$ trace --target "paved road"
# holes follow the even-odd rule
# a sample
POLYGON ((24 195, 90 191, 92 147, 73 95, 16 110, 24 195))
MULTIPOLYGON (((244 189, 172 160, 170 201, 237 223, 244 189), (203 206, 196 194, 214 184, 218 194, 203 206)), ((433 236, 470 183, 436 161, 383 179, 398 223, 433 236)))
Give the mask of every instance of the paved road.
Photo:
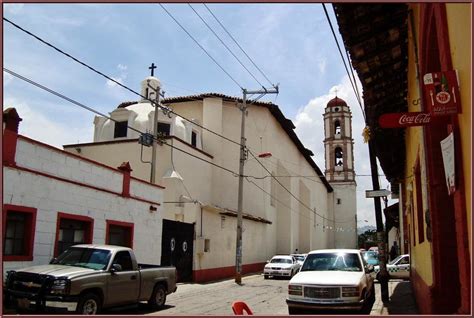
MULTIPOLYGON (((134 307, 112 311, 103 312, 107 314, 151 315, 155 316, 166 315, 233 315, 231 307, 232 301, 241 300, 247 303, 255 315, 288 315, 288 311, 286 303, 287 290, 289 279, 269 279, 265 280, 261 274, 257 274, 243 277, 242 281, 242 285, 235 284, 233 279, 218 282, 203 284, 194 284, 190 283, 178 285, 177 292, 168 296, 165 309, 155 312, 150 311, 144 304, 138 307, 134 307)), ((322 311, 318 314, 359 314, 358 312, 350 313, 346 312, 322 311)), ((368 308, 369 312, 373 308, 368 308)))
POLYGON ((233 279, 218 282, 203 284, 196 284, 190 283, 182 284, 178 284, 177 292, 168 296, 165 308, 156 312, 152 312, 144 305, 137 307, 132 307, 119 310, 121 311, 109 310, 103 314, 109 314, 154 315, 233 315, 231 307, 232 302, 238 300, 245 301, 249 306, 254 314, 269 315, 288 315, 287 307, 285 301, 287 293, 288 279, 269 279, 265 280, 261 274, 242 277, 242 285, 235 284, 233 279))

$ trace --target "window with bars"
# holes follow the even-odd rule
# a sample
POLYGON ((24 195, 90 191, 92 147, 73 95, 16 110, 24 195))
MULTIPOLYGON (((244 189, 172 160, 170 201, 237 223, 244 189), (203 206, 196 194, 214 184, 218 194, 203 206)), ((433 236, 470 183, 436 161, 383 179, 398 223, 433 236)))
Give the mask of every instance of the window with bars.
POLYGON ((92 243, 92 221, 89 217, 69 215, 64 214, 60 213, 58 217, 58 224, 57 243, 55 256, 60 255, 64 251, 71 246, 79 244, 88 244, 92 243))
POLYGON ((36 213, 36 209, 19 206, 10 205, 6 204, 4 207, 4 218, 3 259, 5 261, 25 261, 32 260, 33 254, 33 244, 35 231, 36 213))

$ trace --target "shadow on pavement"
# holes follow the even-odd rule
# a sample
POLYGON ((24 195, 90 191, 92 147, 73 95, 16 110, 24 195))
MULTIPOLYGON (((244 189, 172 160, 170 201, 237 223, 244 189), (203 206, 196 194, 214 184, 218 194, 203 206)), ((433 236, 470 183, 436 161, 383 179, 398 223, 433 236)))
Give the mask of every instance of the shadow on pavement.
POLYGON ((411 282, 407 281, 404 281, 397 284, 390 298, 390 302, 386 304, 387 309, 390 315, 395 314, 419 314, 417 307, 414 296, 412 291, 411 282))

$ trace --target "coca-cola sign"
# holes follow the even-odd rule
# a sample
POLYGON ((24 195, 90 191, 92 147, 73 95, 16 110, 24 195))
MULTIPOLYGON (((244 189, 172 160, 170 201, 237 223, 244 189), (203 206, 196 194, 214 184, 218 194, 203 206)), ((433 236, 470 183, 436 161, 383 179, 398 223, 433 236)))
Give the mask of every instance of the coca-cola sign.
POLYGON ((431 114, 424 112, 410 112, 408 113, 392 113, 384 114, 379 117, 379 124, 381 128, 402 128, 412 126, 420 126, 429 124, 431 119, 431 114))

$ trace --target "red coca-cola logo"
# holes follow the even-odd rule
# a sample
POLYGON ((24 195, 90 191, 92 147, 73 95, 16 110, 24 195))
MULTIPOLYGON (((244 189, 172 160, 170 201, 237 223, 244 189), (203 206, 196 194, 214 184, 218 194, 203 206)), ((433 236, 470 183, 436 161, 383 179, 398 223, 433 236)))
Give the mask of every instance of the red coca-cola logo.
POLYGON ((430 123, 431 115, 430 113, 422 112, 413 112, 409 113, 393 113, 383 114, 379 119, 379 124, 381 128, 401 128, 411 126, 418 126, 425 125, 430 123))
POLYGON ((411 125, 424 124, 429 123, 430 119, 430 114, 428 113, 423 113, 411 114, 405 113, 400 116, 399 121, 398 121, 401 126, 411 125))

